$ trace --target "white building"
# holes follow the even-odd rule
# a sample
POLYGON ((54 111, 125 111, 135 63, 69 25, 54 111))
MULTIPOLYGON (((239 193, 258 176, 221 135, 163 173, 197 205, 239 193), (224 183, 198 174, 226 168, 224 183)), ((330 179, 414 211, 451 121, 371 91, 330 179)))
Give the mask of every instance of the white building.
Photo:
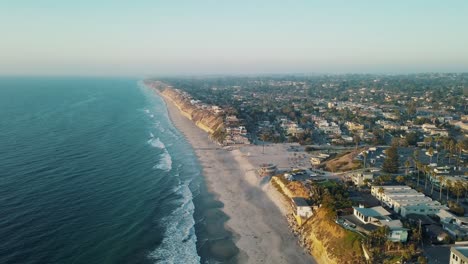
POLYGON ((440 209, 446 209, 446 206, 441 204, 437 201, 433 201, 431 198, 427 197, 422 193, 416 191, 408 186, 372 186, 371 190, 371 194, 391 208, 404 217, 408 214, 413 214, 434 215, 438 213, 440 209))
POLYGON ((450 258, 450 264, 467 264, 468 262, 468 247, 464 246, 465 247, 458 247, 454 246, 456 247, 451 247, 450 258))
POLYGON ((373 178, 373 173, 369 172, 354 172, 356 173, 352 173, 349 175, 351 179, 356 186, 361 186, 365 184, 365 180, 367 180, 371 181, 373 178))
POLYGON ((400 220, 394 220, 389 217, 391 213, 389 212, 381 206, 378 206, 370 208, 365 208, 362 206, 357 207, 353 207, 353 213, 356 218, 364 224, 369 224, 377 226, 387 226, 390 232, 387 238, 388 240, 396 242, 406 242, 408 237, 408 229, 403 228, 402 224, 400 220))
POLYGON ((294 210, 294 212, 296 215, 306 219, 310 218, 313 214, 313 212, 312 208, 307 202, 304 198, 300 197, 294 197, 290 199, 292 199, 292 203, 294 210))

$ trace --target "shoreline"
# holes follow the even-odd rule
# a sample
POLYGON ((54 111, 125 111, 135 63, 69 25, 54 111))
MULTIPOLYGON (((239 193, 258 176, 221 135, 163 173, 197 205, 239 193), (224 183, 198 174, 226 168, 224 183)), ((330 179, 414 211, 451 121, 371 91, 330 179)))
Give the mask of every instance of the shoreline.
POLYGON ((221 210, 229 217, 225 223, 225 228, 233 233, 233 239, 240 252, 235 258, 240 263, 316 263, 310 255, 306 253, 290 230, 285 216, 286 210, 280 196, 268 182, 264 182, 256 174, 253 166, 240 150, 227 151, 209 139, 207 133, 198 127, 182 113, 171 99, 153 89, 164 101, 170 118, 175 127, 180 131, 191 145, 201 166, 208 192, 214 195, 215 199, 224 204, 221 210))

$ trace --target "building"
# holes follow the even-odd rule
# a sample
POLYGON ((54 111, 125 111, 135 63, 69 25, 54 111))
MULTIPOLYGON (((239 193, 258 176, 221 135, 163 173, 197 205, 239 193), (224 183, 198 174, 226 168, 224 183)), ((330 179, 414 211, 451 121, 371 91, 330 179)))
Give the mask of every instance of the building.
POLYGON ((453 214, 446 210, 442 209, 436 214, 439 218, 443 228, 453 239, 466 239, 468 236, 468 217, 465 217, 457 216, 453 214))
POLYGON ((321 154, 314 156, 313 155, 310 159, 311 164, 316 166, 321 164, 324 161, 330 157, 330 155, 322 153, 321 154))
POLYGON ((406 242, 408 238, 408 229, 404 228, 400 220, 394 220, 390 217, 391 213, 381 206, 378 206, 369 208, 365 208, 361 205, 358 207, 353 207, 353 216, 359 220, 363 224, 362 227, 364 232, 375 229, 375 228, 369 226, 379 227, 386 226, 389 228, 389 233, 387 239, 394 242, 406 242))
POLYGON ((450 264, 467 264, 468 262, 468 247, 461 247, 453 246, 455 247, 451 247, 450 258, 450 264))
POLYGON ((353 122, 347 121, 346 120, 345 125, 348 129, 348 130, 353 131, 362 130, 364 129, 364 125, 355 123, 353 122))
POLYGON ((365 180, 369 180, 369 181, 373 180, 374 175, 373 174, 372 172, 354 172, 356 173, 351 173, 349 176, 354 184, 357 186, 360 186, 365 185, 365 180))
POLYGON ((434 201, 430 198, 408 186, 372 186, 371 190, 371 194, 379 200, 385 204, 404 217, 408 214, 412 214, 435 215, 442 209, 446 209, 448 208, 437 201, 434 201))
POLYGON ((276 174, 277 170, 277 166, 273 164, 261 164, 260 168, 259 168, 258 172, 262 177, 267 176, 272 176, 276 174))
POLYGON ((313 212, 312 208, 307 202, 304 198, 300 197, 293 197, 292 199, 292 203, 295 215, 299 216, 305 219, 306 219, 310 218, 313 214, 313 212))

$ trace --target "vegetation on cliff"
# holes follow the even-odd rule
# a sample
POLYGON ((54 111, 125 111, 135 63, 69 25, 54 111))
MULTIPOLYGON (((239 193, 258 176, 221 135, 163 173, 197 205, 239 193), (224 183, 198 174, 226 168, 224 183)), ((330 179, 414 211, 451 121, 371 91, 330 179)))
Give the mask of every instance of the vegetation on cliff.
POLYGON ((162 94, 167 97, 174 102, 181 112, 185 116, 191 120, 199 127, 210 134, 211 137, 219 142, 223 141, 225 137, 224 128, 224 121, 223 116, 215 113, 209 109, 200 105, 192 103, 189 98, 171 88, 159 89, 162 94))

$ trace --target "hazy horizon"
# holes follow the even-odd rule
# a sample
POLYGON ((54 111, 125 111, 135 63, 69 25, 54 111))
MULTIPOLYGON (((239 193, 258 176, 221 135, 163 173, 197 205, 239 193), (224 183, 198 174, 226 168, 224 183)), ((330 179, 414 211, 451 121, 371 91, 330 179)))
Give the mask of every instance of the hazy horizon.
POLYGON ((465 28, 468 23, 468 1, 413 1, 409 4, 405 1, 380 2, 370 1, 293 1, 286 4, 279 1, 240 1, 225 3, 218 1, 174 1, 163 3, 148 1, 129 3, 122 1, 85 1, 66 3, 62 1, 47 0, 40 3, 29 1, 0 3, 0 29, 2 33, 2 46, 0 50, 0 76, 126 76, 139 77, 159 75, 210 75, 327 74, 359 73, 400 74, 435 72, 468 72, 468 35, 465 28))

